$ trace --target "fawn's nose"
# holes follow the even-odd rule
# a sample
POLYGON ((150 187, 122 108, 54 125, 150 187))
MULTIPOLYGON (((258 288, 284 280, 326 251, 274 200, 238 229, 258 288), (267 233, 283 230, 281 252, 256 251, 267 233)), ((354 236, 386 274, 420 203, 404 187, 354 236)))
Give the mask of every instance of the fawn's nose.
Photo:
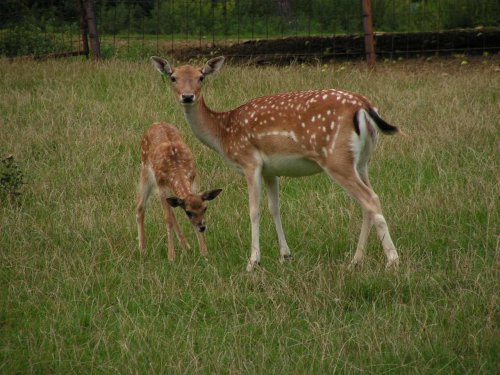
POLYGON ((205 225, 201 225, 200 227, 199 225, 199 230, 201 233, 205 232, 206 228, 206 227, 205 225))
POLYGON ((193 94, 183 94, 182 93, 181 98, 182 103, 193 103, 195 95, 193 94))

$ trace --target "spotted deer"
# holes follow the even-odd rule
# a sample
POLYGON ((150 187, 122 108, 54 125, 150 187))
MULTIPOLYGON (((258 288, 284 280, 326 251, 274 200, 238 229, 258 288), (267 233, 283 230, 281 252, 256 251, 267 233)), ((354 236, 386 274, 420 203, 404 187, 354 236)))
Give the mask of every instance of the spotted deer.
POLYGON ((228 163, 241 171, 244 175, 248 184, 251 227, 251 254, 246 270, 252 270, 260 261, 259 231, 261 184, 263 178, 268 198, 268 205, 277 231, 282 262, 291 258, 291 253, 284 234, 280 217, 278 176, 304 176, 325 172, 336 181, 362 205, 363 219, 356 251, 351 265, 359 264, 363 259, 370 229, 374 224, 386 254, 386 267, 396 267, 398 263, 398 254, 390 235, 378 197, 372 189, 368 176, 368 165, 377 140, 377 129, 388 134, 398 133, 399 129, 383 120, 369 100, 360 94, 337 89, 298 91, 255 98, 236 108, 225 112, 215 112, 207 106, 201 93, 203 78, 220 70, 225 58, 221 56, 211 59, 201 69, 188 65, 174 67, 160 57, 151 57, 153 64, 160 73, 171 81, 176 98, 182 107, 189 126, 200 141, 223 156, 228 163))
POLYGON ((207 209, 205 201, 214 200, 222 190, 218 189, 198 194, 193 192, 193 185, 196 175, 192 152, 184 142, 176 126, 164 123, 155 123, 145 132, 141 142, 141 164, 138 199, 137 197, 136 219, 138 227, 140 251, 145 252, 144 216, 147 202, 153 187, 157 187, 167 226, 168 242, 168 260, 175 260, 175 253, 172 229, 176 232, 179 241, 184 249, 190 248, 176 219, 172 208, 181 207, 194 227, 200 250, 204 257, 208 255, 206 244, 202 233, 206 230, 204 215, 207 209))

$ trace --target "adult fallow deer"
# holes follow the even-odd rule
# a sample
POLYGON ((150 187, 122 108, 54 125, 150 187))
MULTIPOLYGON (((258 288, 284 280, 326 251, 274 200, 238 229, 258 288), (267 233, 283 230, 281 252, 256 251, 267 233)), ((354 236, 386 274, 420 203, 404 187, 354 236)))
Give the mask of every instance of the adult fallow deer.
POLYGON ((246 269, 251 270, 260 260, 259 231, 261 184, 263 178, 267 192, 269 208, 277 231, 282 261, 290 259, 291 255, 282 227, 279 205, 278 176, 306 176, 324 171, 359 201, 363 210, 362 227, 352 265, 360 263, 363 258, 370 228, 375 225, 387 259, 386 267, 398 266, 398 255, 387 226, 378 197, 372 189, 368 176, 368 166, 377 138, 377 129, 389 134, 398 132, 398 128, 384 121, 369 100, 362 95, 337 89, 298 91, 256 98, 234 109, 223 112, 215 112, 207 106, 201 93, 203 78, 220 70, 225 57, 212 58, 201 69, 188 65, 174 67, 162 58, 152 56, 152 61, 157 70, 171 81, 176 98, 183 108, 187 121, 195 135, 206 145, 220 154, 232 165, 242 171, 248 183, 252 239, 251 255, 246 269))

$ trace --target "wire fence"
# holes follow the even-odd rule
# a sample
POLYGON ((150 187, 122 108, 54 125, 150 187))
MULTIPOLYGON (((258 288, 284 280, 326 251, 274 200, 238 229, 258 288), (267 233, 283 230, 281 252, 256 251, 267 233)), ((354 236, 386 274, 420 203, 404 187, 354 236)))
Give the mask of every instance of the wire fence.
MULTIPOLYGON (((247 58, 253 55, 295 55, 328 58, 363 56, 363 35, 361 0, 96 0, 95 4, 98 29, 103 57, 142 58, 151 54, 170 54, 188 58, 220 51, 247 58)), ((440 53, 497 53, 500 49, 500 3, 496 0, 371 0, 378 55, 389 56, 440 53)), ((83 53, 80 8, 83 1, 48 2, 56 5, 42 7, 0 6, 0 54, 6 56, 28 55, 63 56, 83 53)))

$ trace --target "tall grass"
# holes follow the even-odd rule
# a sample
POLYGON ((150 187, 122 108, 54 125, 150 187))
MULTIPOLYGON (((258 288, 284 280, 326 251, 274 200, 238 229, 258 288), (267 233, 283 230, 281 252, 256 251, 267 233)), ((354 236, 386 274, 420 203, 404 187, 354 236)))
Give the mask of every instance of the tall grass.
POLYGON ((307 88, 340 87, 365 94, 376 103, 385 119, 402 127, 405 135, 381 138, 371 169, 371 180, 380 198, 402 260, 398 272, 385 272, 383 252, 373 233, 369 244, 367 261, 360 270, 348 271, 346 267, 354 251, 361 224, 360 207, 324 175, 280 181, 284 227, 295 258, 290 264, 279 265, 277 240, 269 213, 262 209, 262 267, 251 274, 244 271, 251 244, 245 181, 193 137, 174 99, 148 62, 139 63, 112 61, 95 64, 81 61, 13 62, 0 63, 0 154, 13 154, 26 179, 19 198, 2 200, 0 207, 0 373, 284 373, 490 373, 499 372, 498 247, 498 146, 499 80, 497 62, 458 66, 455 62, 382 66, 373 74, 356 65, 268 67, 228 66, 206 83, 205 100, 216 109, 228 109, 258 95, 307 88), (209 261, 199 255, 192 230, 182 216, 178 216, 194 250, 182 254, 171 264, 166 257, 166 232, 159 204, 153 199, 146 214, 147 256, 138 252, 134 207, 139 168, 139 140, 146 127, 160 119, 179 125, 196 156, 201 189, 223 187, 223 194, 211 203, 207 214, 209 261))

